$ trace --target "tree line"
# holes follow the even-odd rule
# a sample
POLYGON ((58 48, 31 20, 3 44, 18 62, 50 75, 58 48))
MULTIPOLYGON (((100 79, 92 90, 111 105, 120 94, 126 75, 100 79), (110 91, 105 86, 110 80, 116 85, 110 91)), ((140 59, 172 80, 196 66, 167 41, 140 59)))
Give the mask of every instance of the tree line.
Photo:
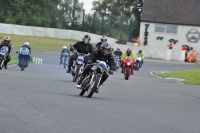
POLYGON ((83 3, 79 2, 79 0, 8 0, 1 0, 0 11, 0 23, 5 23, 22 25, 33 26, 46 27, 66 29, 79 30, 90 32, 98 34, 105 34, 112 37, 119 38, 120 29, 123 29, 123 35, 127 34, 127 35, 131 32, 128 32, 130 25, 133 27, 132 31, 133 37, 137 37, 139 35, 140 13, 137 8, 135 3, 143 0, 99 0, 93 2, 93 9, 92 7, 93 12, 89 14, 85 14, 83 7, 83 3), (132 18, 135 23, 129 23, 132 18))

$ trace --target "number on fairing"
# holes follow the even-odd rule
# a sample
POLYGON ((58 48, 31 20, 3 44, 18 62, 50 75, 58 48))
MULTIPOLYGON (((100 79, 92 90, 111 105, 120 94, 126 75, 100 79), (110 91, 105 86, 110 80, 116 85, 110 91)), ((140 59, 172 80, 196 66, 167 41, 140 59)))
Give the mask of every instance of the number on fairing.
POLYGON ((6 55, 8 51, 8 47, 7 46, 3 46, 1 49, 0 54, 5 55, 6 55))
POLYGON ((24 48, 24 47, 20 49, 20 54, 25 55, 29 55, 29 51, 28 48, 24 48))
POLYGON ((104 61, 100 61, 98 64, 98 67, 102 69, 106 69, 107 67, 106 63, 104 61))
POLYGON ((78 57, 76 61, 78 64, 82 64, 84 62, 84 58, 82 57, 78 57))
POLYGON ((115 58, 116 61, 119 61, 119 57, 117 55, 115 58))

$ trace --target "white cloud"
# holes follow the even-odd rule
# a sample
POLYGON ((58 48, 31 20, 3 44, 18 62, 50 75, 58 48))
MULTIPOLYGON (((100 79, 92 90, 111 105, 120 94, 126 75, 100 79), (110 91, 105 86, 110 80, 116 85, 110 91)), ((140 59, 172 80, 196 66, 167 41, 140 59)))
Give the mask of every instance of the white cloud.
POLYGON ((92 4, 92 2, 95 0, 79 0, 79 1, 84 3, 84 7, 85 11, 87 14, 91 12, 92 4))

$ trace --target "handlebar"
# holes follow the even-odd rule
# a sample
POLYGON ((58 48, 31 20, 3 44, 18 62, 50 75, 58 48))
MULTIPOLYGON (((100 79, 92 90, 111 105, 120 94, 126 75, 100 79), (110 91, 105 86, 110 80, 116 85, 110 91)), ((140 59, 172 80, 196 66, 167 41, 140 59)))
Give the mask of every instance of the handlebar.
POLYGON ((70 47, 74 49, 73 52, 73 53, 77 53, 79 57, 80 55, 84 56, 84 57, 89 55, 90 54, 85 54, 77 52, 77 51, 71 44, 70 47))

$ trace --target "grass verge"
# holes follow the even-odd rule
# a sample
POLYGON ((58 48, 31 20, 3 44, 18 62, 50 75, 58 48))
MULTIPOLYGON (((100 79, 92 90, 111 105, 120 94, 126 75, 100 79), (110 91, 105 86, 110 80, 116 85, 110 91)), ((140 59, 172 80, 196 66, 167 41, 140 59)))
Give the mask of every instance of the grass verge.
POLYGON ((185 79, 184 83, 186 84, 199 85, 200 85, 200 70, 189 70, 187 71, 178 71, 167 73, 161 74, 157 74, 157 75, 162 77, 165 78, 178 78, 185 79))
POLYGON ((16 56, 11 56, 11 60, 8 64, 8 66, 13 65, 18 63, 18 57, 16 56))
MULTIPOLYGON (((78 41, 74 40, 61 39, 49 38, 41 37, 27 36, 13 35, 9 35, 10 36, 12 41, 11 42, 13 45, 13 49, 15 50, 19 50, 24 43, 24 42, 28 41, 29 42, 32 49, 32 51, 47 52, 61 52, 63 46, 68 46, 68 49, 70 44, 74 44, 78 41)), ((1 37, 2 35, 2 37, 7 35, 8 34, 0 34, 1 37)))

